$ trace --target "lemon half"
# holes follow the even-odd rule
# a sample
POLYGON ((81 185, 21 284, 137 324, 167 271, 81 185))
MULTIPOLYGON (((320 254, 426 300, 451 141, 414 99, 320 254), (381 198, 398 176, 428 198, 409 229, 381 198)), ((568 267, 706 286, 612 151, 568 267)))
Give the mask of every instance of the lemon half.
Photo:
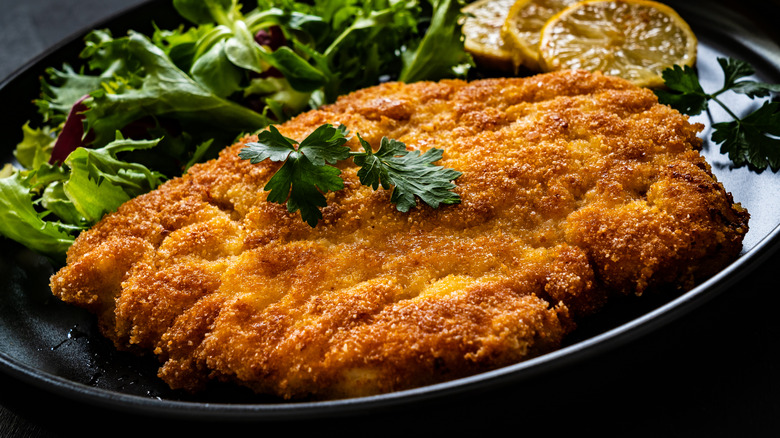
POLYGON ((542 30, 539 47, 541 68, 546 71, 566 69, 584 69, 624 78, 639 86, 652 87, 662 86, 664 82, 660 72, 673 65, 692 66, 696 63, 697 40, 689 25, 671 8, 663 4, 648 0, 585 0, 563 10, 549 20, 542 30))

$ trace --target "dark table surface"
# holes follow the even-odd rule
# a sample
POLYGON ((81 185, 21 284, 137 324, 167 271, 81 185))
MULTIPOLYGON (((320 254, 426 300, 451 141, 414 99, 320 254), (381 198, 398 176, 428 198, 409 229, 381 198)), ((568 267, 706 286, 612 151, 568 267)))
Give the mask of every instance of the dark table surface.
MULTIPOLYGON (((780 356, 780 320, 775 313, 780 303, 776 278, 780 260, 778 252, 758 266, 745 280, 677 320, 631 343, 533 381, 427 403, 360 415, 317 420, 256 423, 204 424, 196 421, 178 422, 152 416, 129 414, 77 402, 22 383, 0 372, 0 437, 33 437, 115 435, 139 435, 156 436, 175 431, 180 436, 198 431, 223 435, 283 433, 325 433, 391 435, 424 431, 437 433, 500 432, 509 427, 513 436, 522 433, 560 435, 596 433, 611 436, 778 436, 780 432, 780 368, 776 358, 780 356)), ((3 78, 59 40, 118 11, 136 4, 140 0, 0 0, 0 78, 3 78)))

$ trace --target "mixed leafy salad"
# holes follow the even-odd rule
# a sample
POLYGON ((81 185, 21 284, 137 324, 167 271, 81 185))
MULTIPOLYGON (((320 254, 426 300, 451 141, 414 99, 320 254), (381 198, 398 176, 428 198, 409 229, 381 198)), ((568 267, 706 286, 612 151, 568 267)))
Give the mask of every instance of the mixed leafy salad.
POLYGON ((389 80, 409 82, 465 76, 473 62, 464 50, 458 21, 462 4, 457 0, 315 0, 307 3, 290 0, 258 0, 254 9, 235 0, 173 0, 173 5, 186 22, 174 30, 156 28, 151 36, 131 31, 126 35, 116 37, 107 30, 95 30, 86 36, 80 64, 49 69, 42 83, 41 96, 36 102, 42 123, 29 122, 23 128, 23 139, 14 153, 19 166, 6 166, 0 173, 0 233, 38 252, 60 260, 79 233, 129 199, 153 189, 167 179, 179 175, 193 164, 211 157, 243 133, 250 133, 283 121, 300 112, 332 101, 340 94, 389 80))

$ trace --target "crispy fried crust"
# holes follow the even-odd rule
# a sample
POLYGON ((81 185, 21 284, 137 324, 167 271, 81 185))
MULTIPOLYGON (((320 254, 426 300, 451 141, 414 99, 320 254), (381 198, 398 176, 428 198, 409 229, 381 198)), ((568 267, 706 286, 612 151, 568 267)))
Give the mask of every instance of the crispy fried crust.
POLYGON ((188 174, 128 203, 79 237, 68 253, 68 265, 51 278, 52 291, 63 300, 85 306, 98 314, 102 331, 120 347, 154 352, 163 363, 159 374, 171 387, 197 391, 211 378, 236 381, 257 391, 289 398, 334 398, 380 393, 442 381, 507 365, 554 350, 579 318, 600 309, 610 296, 635 294, 661 287, 689 288, 738 256, 749 216, 716 181, 699 152, 698 125, 656 101, 653 93, 615 78, 581 72, 560 72, 527 78, 411 84, 390 83, 352 93, 332 105, 303 114, 278 128, 284 135, 300 140, 322 123, 342 123, 377 147, 382 136, 398 139, 414 149, 444 148, 441 165, 464 172, 456 182, 463 203, 434 210, 422 205, 405 214, 395 210, 386 191, 360 186, 352 163, 342 164, 345 190, 329 194, 323 220, 314 230, 282 206, 267 203, 263 186, 279 165, 267 162, 255 166, 237 157, 242 142, 224 150, 218 159, 191 168, 188 174))

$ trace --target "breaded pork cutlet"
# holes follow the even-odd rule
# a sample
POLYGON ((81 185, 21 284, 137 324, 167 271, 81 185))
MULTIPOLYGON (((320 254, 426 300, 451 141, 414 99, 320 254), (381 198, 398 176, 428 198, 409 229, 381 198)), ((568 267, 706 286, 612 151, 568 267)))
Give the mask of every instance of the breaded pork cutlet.
MULTIPOLYGON (((158 375, 172 387, 197 392, 211 379, 234 381, 258 392, 289 398, 325 399, 375 394, 439 382, 504 366, 557 349, 579 319, 598 310, 612 297, 668 288, 687 289, 724 267, 739 255, 749 216, 716 181, 700 152, 699 126, 667 106, 659 105, 653 93, 620 79, 577 71, 552 73, 527 78, 385 84, 352 93, 319 110, 309 111, 278 127, 282 134, 300 141, 323 123, 343 124, 378 148, 382 135, 402 141, 411 149, 443 148, 440 165, 463 172, 456 182, 462 203, 435 209, 422 205, 402 214, 389 201, 389 192, 360 185, 352 161, 342 162, 345 190, 328 193, 322 221, 313 229, 283 206, 267 202, 263 187, 280 163, 251 164, 237 156, 245 140, 224 150, 218 159, 192 167, 187 174, 129 202, 79 237, 68 253, 68 264, 51 278, 52 291, 63 300, 94 310, 103 333, 122 349, 154 352, 162 362, 158 375)), ((358 151, 356 138, 347 144, 358 151)))

